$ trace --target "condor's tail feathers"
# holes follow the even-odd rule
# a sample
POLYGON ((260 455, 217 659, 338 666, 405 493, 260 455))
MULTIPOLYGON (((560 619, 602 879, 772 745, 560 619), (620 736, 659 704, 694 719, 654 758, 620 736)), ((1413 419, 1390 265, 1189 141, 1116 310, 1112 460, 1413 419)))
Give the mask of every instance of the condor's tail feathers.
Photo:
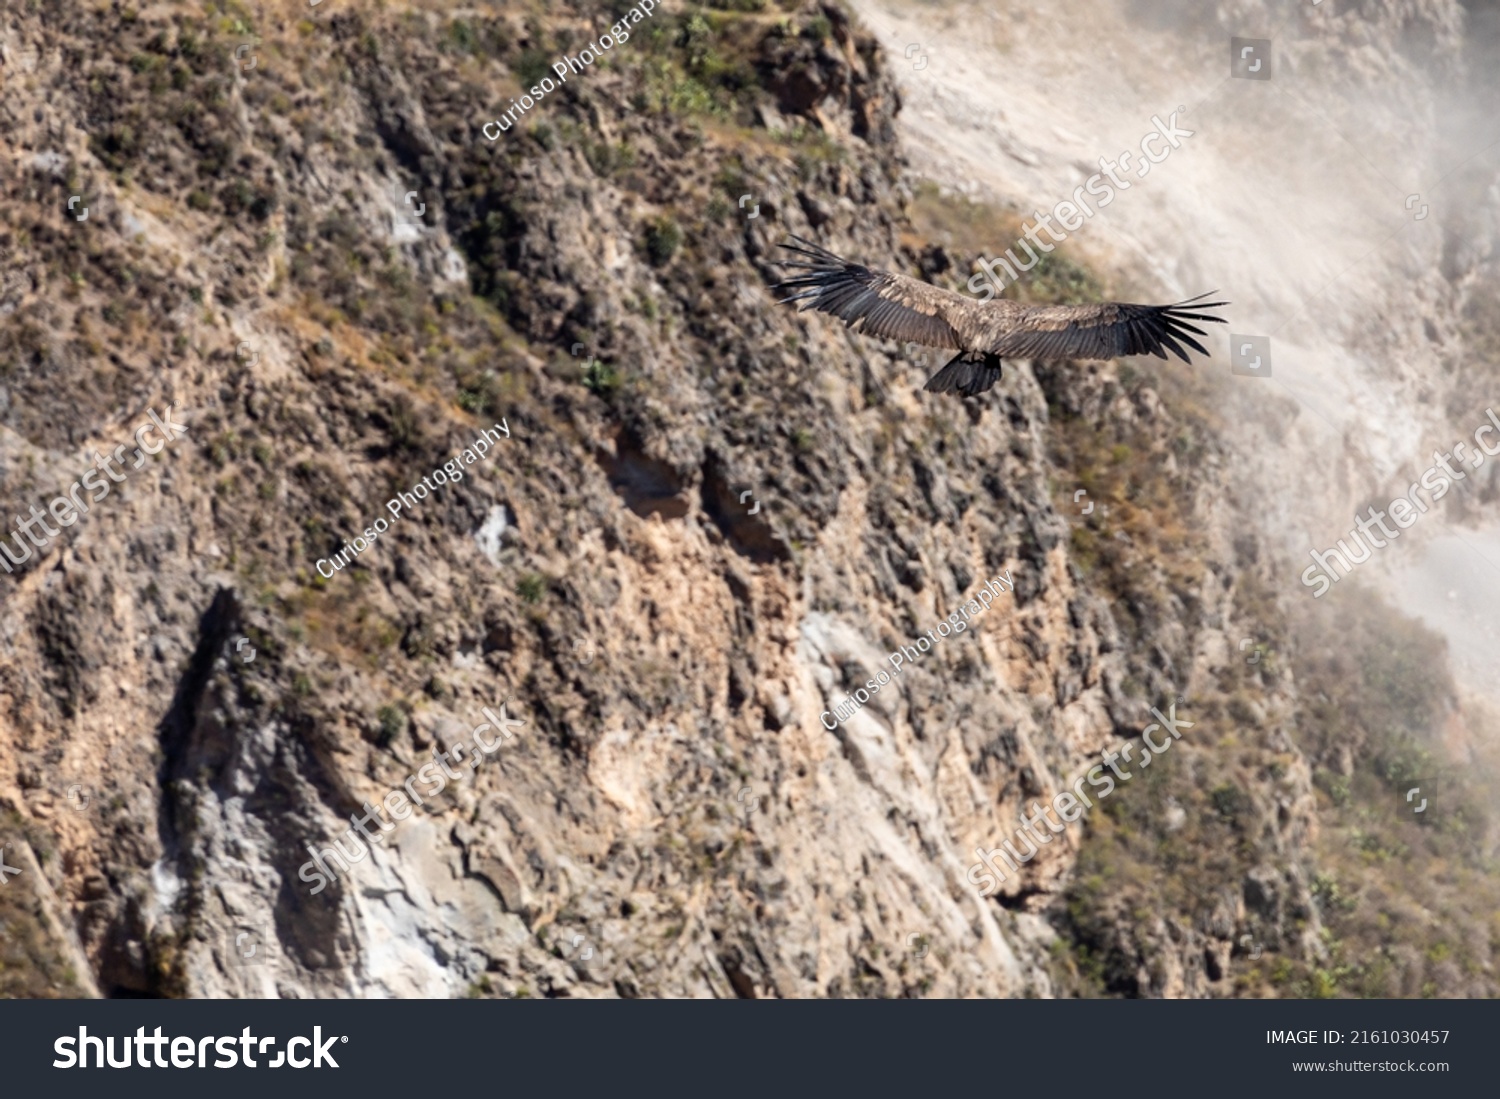
POLYGON ((999 356, 977 351, 965 351, 954 357, 942 368, 928 379, 924 387, 925 391, 937 393, 957 392, 965 396, 977 396, 991 389, 1002 377, 1002 363, 999 356))

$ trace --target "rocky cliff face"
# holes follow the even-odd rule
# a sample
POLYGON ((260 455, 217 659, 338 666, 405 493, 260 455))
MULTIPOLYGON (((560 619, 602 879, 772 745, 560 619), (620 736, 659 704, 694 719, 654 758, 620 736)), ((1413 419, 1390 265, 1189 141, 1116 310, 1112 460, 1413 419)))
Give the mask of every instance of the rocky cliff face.
MULTIPOLYGON (((1071 194, 1099 164, 1176 110, 1194 135, 1057 251, 1094 269, 1117 297, 1165 301, 1217 286, 1233 301, 1230 331, 1270 336, 1275 381, 1230 377, 1221 357, 1183 373, 1167 363, 1155 384, 1173 420, 1200 425, 1215 442, 1206 455, 1175 442, 1175 461, 1210 463, 1223 493, 1194 500, 1189 523, 1226 547, 1206 559, 1229 566, 1235 614, 1223 617, 1228 653, 1204 652, 1196 669, 1228 690, 1227 709, 1212 723, 1213 753, 1186 772, 1162 771, 1163 787, 1094 816, 1067 889, 1066 925, 1083 983, 1135 994, 1181 993, 1186 982, 1215 995, 1489 995, 1494 988, 1495 828, 1486 785, 1494 762, 1492 593, 1494 463, 1475 468, 1432 516, 1321 603, 1299 579, 1313 549, 1347 536, 1355 513, 1404 493, 1438 451, 1471 434, 1493 402, 1496 322, 1495 131, 1483 105, 1493 100, 1495 21, 1489 4, 1307 6, 1083 3, 1056 9, 868 0, 859 12, 893 56, 920 42, 921 54, 895 66, 905 101, 898 128, 914 170, 952 191, 1027 214, 1071 194), (1232 35, 1271 38, 1272 81, 1229 79, 1225 50, 1232 35), (1445 820, 1420 827, 1406 793, 1442 782, 1445 820), (1456 686, 1442 640, 1391 610, 1406 607, 1448 638, 1460 669, 1487 669, 1456 686), (1309 825, 1277 836, 1263 826, 1271 808, 1309 825), (1158 964, 1163 933, 1188 946, 1168 970, 1158 964), (1272 732, 1266 752, 1241 750, 1247 730, 1272 732), (1455 547, 1450 559, 1423 560, 1428 539, 1455 547), (1301 768, 1311 767, 1315 790, 1308 802, 1295 789, 1301 768), (1286 951, 1305 929, 1317 949, 1286 951), (1219 964, 1228 923, 1233 966, 1219 964)), ((1043 264, 1028 284, 1097 291, 1043 264)), ((1058 468, 1097 498, 1088 462, 1061 461, 1058 468)), ((1072 559, 1092 581, 1097 562, 1082 531, 1072 559)), ((961 259, 981 249, 968 224, 952 238, 961 259)), ((1123 576, 1115 608, 1134 606, 1136 578, 1123 576)))
MULTIPOLYGON (((1284 663, 1239 660, 1234 641, 1280 622, 1265 546, 1237 521, 1221 427, 1192 381, 1118 366, 1013 364, 987 401, 936 400, 919 389, 932 364, 775 304, 776 242, 795 232, 872 263, 957 281, 986 232, 1004 238, 1007 221, 908 185, 885 52, 842 9, 653 15, 491 142, 482 127, 626 10, 597 4, 515 10, 218 3, 62 13, 14 4, 4 13, 0 495, 7 515, 49 502, 168 405, 189 434, 127 468, 117 488, 0 581, 0 783, 4 836, 24 860, 1 900, 13 994, 729 996, 1232 994, 1252 939, 1300 966, 1325 957, 1313 862, 1318 813, 1309 758, 1290 733, 1298 690, 1284 663), (970 874, 977 848, 997 848, 1035 801, 1047 801, 1170 705, 1194 724, 1167 756, 983 898, 970 874), (367 808, 404 789, 424 803, 336 875, 308 871, 367 808), (888 658, 964 608, 997 576, 1014 589, 898 671, 888 658), (1171 889, 1145 873, 1118 881, 1099 844, 1167 850, 1171 889), (524 723, 490 756, 466 747, 501 710, 524 723), (458 763, 440 794, 408 782, 439 751, 458 763), (362 550, 357 543, 406 491, 414 500, 362 550), (414 486, 456 459, 462 475, 416 498, 414 486), (881 674, 892 677, 843 721, 849 696, 881 674), (1075 484, 1100 505, 1086 522, 1072 509, 1075 484)), ((1027 294, 1098 286, 1083 268, 1058 267, 1027 294)))

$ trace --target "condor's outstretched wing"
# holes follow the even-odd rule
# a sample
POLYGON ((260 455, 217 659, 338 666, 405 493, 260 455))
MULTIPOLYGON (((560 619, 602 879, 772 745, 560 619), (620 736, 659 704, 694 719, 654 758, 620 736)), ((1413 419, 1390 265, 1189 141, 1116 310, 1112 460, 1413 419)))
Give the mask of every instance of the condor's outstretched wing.
POLYGON ((1196 312, 1189 309, 1210 309, 1230 304, 1222 301, 1202 303, 1207 294, 1172 305, 1147 305, 1112 302, 1069 306, 1037 306, 1010 318, 1010 325, 998 336, 979 341, 986 350, 1005 357, 1045 359, 1108 359, 1127 355, 1150 354, 1166 360, 1168 350, 1187 362, 1191 361, 1181 345, 1185 344, 1204 355, 1209 353, 1190 333, 1202 336, 1206 333, 1189 321, 1225 323, 1222 317, 1196 312))
POLYGON ((783 264, 806 271, 776 285, 796 292, 778 302, 798 302, 801 310, 811 309, 837 316, 854 330, 869 335, 955 350, 961 347, 957 334, 944 316, 944 310, 979 305, 952 292, 909 277, 848 262, 833 253, 795 235, 791 238, 798 243, 779 245, 804 258, 783 264))

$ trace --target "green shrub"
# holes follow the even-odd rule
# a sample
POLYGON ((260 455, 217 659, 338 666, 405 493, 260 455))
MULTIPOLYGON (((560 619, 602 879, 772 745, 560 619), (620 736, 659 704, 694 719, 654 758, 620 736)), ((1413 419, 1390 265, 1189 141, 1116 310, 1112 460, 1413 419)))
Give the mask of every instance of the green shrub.
POLYGON ((478 45, 478 37, 470 23, 460 19, 455 19, 450 24, 448 30, 448 38, 456 50, 463 52, 473 53, 478 45))
POLYGON ((494 371, 486 370, 477 377, 462 385, 457 396, 457 404, 465 410, 480 416, 485 416, 498 407, 500 397, 499 386, 494 371))
POLYGON ((391 410, 389 433, 393 445, 399 450, 413 450, 420 437, 420 426, 416 412, 410 400, 403 396, 396 399, 391 410))
POLYGON ((387 747, 407 729, 407 716, 404 710, 395 705, 384 705, 377 710, 378 729, 376 743, 383 748, 387 747))
POLYGON ((550 65, 552 58, 545 51, 534 48, 527 48, 520 52, 511 68, 523 87, 528 88, 538 83, 552 72, 550 65))
POLYGON ((583 385, 601 398, 607 400, 619 389, 621 382, 620 375, 614 367, 594 359, 589 364, 584 374, 583 385))
POLYGON ((652 264, 659 267, 667 263, 680 247, 682 240, 682 230, 676 221, 665 214, 648 223, 645 233, 645 244, 648 256, 652 264))
POLYGON ((1215 809, 1221 816, 1233 818, 1249 812, 1253 806, 1249 795, 1233 784, 1225 783, 1211 791, 1210 799, 1215 809))

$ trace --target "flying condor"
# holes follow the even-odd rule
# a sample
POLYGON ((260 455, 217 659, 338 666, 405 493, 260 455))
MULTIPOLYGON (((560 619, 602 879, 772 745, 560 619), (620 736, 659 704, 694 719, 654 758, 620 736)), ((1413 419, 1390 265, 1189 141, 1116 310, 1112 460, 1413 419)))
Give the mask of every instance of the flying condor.
POLYGON ((1004 299, 981 301, 899 274, 854 264, 815 244, 793 235, 794 244, 780 245, 802 258, 782 265, 806 271, 776 285, 796 292, 777 303, 791 302, 838 317, 852 329, 868 335, 958 351, 956 355, 926 382, 925 391, 975 396, 987 391, 1002 377, 1002 357, 1054 360, 1111 358, 1148 353, 1166 360, 1168 350, 1190 363, 1182 343, 1207 356, 1208 352, 1191 334, 1206 335, 1189 321, 1224 323, 1223 318, 1189 310, 1223 307, 1229 302, 1201 302, 1207 294, 1168 306, 1111 302, 1076 305, 1032 305, 1004 299))

